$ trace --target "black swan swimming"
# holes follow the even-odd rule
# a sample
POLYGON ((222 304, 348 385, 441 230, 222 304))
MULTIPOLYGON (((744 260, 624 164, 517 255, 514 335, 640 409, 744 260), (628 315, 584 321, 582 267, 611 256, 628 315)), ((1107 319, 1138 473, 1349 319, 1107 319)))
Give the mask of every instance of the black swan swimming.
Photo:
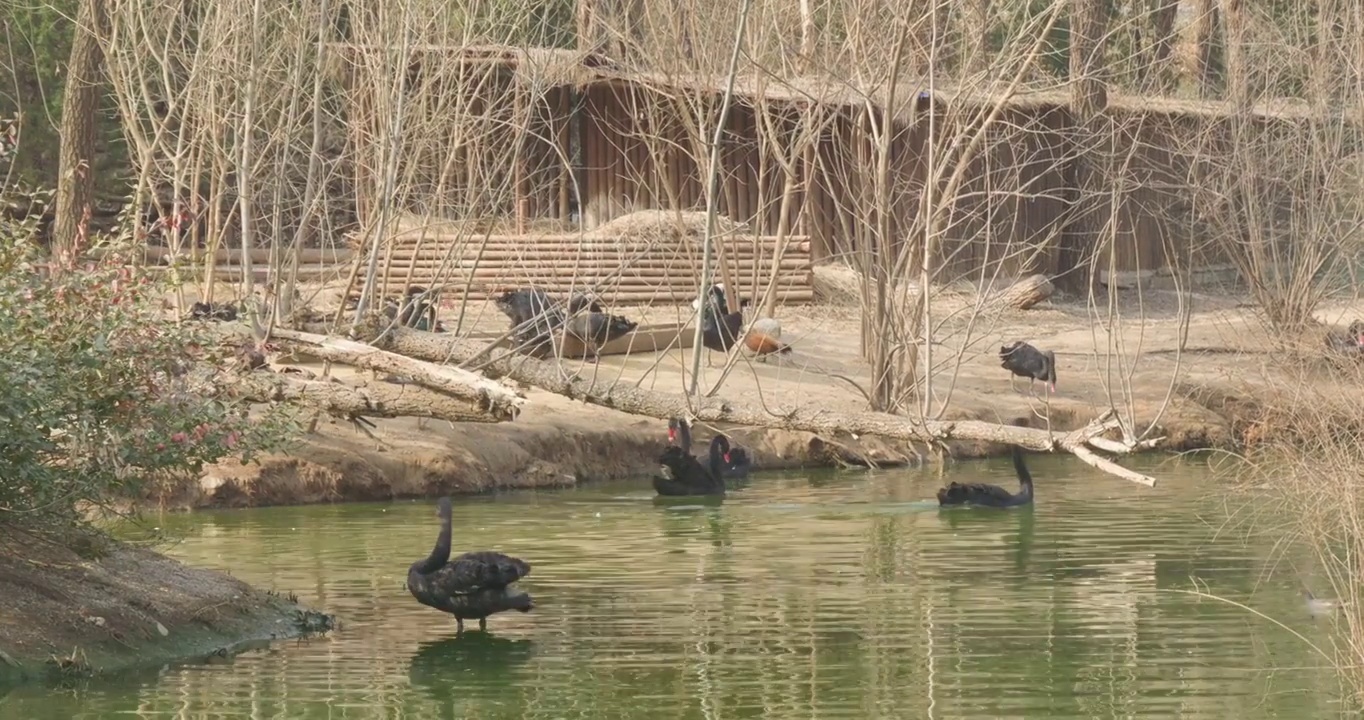
POLYGON ((690 454, 692 443, 689 424, 685 419, 674 417, 669 419, 668 434, 668 440, 670 444, 674 444, 678 446, 686 453, 690 454))
POLYGON ((1013 463, 1020 485, 1020 492, 1012 493, 998 486, 982 483, 973 483, 965 484, 953 482, 937 491, 937 498, 940 506, 971 505, 1004 508, 1021 506, 1031 504, 1033 500, 1033 480, 1025 463, 1021 449, 1014 445, 1011 452, 1013 463))
POLYGON ((752 466, 751 459, 744 448, 736 446, 732 447, 727 437, 722 435, 717 435, 712 441, 713 445, 718 442, 723 462, 723 475, 725 479, 741 479, 746 478, 752 466))
POLYGON ((1014 388, 1014 377, 1026 377, 1030 379, 1030 393, 1036 380, 1040 380, 1049 385, 1051 392, 1055 392, 1056 375, 1054 351, 1041 351, 1027 342, 1018 341, 1000 348, 1001 367, 1010 371, 1011 388, 1014 388))
POLYGON ((709 467, 703 465, 693 456, 678 446, 668 445, 659 458, 659 463, 667 469, 671 477, 667 478, 656 477, 653 482, 656 492, 661 496, 687 496, 720 495, 725 494, 723 451, 721 447, 723 436, 717 436, 710 443, 709 467))
POLYGON ((410 565, 407 581, 409 591, 421 604, 455 615, 457 622, 457 633, 462 632, 464 619, 478 619, 480 630, 486 630, 486 617, 509 609, 528 613, 535 605, 527 593, 515 591, 509 586, 530 573, 531 565, 520 559, 489 551, 468 552, 450 560, 451 538, 451 505, 449 497, 437 501, 441 527, 437 542, 429 557, 410 565))
MULTIPOLYGON (((722 461, 723 479, 745 479, 752 468, 752 462, 746 450, 739 446, 731 446, 727 437, 717 435, 711 442, 716 443, 718 438, 722 461)), ((690 454, 692 442, 689 422, 682 418, 674 417, 669 419, 668 436, 669 443, 678 445, 685 453, 690 454)))

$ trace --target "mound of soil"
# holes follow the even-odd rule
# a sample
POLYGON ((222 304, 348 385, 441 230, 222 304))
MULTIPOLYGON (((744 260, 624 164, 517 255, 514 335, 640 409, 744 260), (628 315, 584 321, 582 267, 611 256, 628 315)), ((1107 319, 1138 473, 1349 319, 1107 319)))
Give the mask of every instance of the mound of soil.
POLYGON ((253 642, 330 630, 332 618, 299 606, 295 600, 257 590, 225 574, 192 568, 152 551, 119 543, 89 530, 38 531, 0 525, 0 681, 81 676, 236 652, 253 642))

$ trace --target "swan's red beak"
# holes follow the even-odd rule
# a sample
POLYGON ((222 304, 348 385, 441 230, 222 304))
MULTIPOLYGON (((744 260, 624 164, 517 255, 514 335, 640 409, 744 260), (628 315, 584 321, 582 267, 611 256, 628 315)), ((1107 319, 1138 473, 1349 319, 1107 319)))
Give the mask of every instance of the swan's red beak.
POLYGON ((668 430, 668 438, 670 442, 676 441, 676 430, 670 427, 668 430))
POLYGON ((1055 383, 1051 383, 1050 385, 1050 389, 1053 394, 1056 390, 1055 387, 1055 383))
POLYGON ((731 462, 730 453, 728 453, 728 452, 724 454, 724 461, 727 463, 731 462))

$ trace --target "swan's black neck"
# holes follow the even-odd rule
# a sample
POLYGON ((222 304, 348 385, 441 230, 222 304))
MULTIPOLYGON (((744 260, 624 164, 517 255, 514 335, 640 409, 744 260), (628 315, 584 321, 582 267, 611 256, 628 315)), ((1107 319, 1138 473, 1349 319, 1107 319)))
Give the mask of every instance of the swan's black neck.
POLYGON ((412 569, 424 574, 434 572, 446 564, 449 558, 451 547, 451 517, 449 513, 441 513, 441 528, 436 544, 428 558, 414 565, 412 569))
POLYGON ((690 423, 685 419, 681 419, 678 424, 679 444, 684 452, 690 453, 692 441, 690 433, 690 423))
POLYGON ((717 435, 712 440, 710 445, 709 464, 709 470, 714 480, 718 483, 723 483, 724 459, 724 455, 727 450, 728 443, 722 435, 717 435))
POLYGON ((1013 446, 1011 452, 1013 464, 1020 484, 1021 489, 1020 496, 1031 497, 1033 492, 1033 479, 1026 465, 1022 451, 1018 446, 1013 446))

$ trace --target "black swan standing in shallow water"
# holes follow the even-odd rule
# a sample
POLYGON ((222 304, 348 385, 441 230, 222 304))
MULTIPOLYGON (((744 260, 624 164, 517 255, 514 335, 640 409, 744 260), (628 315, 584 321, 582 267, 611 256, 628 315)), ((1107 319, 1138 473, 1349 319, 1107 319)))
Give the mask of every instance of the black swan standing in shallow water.
POLYGON ((437 542, 429 557, 410 565, 407 582, 409 591, 422 604, 455 615, 457 622, 457 632, 462 632, 464 619, 478 619, 480 630, 486 630, 486 617, 507 610, 527 612, 534 608, 532 598, 526 593, 513 590, 510 585, 530 573, 531 565, 520 559, 490 551, 468 552, 449 561, 451 545, 451 506, 449 497, 437 501, 441 527, 437 542))
POLYGON ((1012 460, 1020 485, 1020 491, 1014 494, 998 486, 981 483, 973 483, 965 484, 953 482, 937 491, 937 498, 940 506, 971 505, 1005 508, 1031 504, 1033 500, 1033 481, 1024 461, 1021 449, 1016 446, 1012 446, 1012 460))
POLYGON ((1014 385, 1014 377, 1026 377, 1030 379, 1030 393, 1034 382, 1040 380, 1049 385, 1050 392, 1055 392, 1056 374, 1054 351, 1041 351, 1030 344, 1022 341, 1018 341, 1000 348, 1001 367, 1010 371, 1011 389, 1014 385))
POLYGON ((655 478, 653 484, 656 491, 660 496, 686 496, 719 495, 725 494, 723 451, 720 446, 725 443, 723 436, 717 435, 710 443, 709 467, 702 465, 694 456, 677 446, 669 445, 659 457, 659 463, 668 470, 671 478, 655 478))

